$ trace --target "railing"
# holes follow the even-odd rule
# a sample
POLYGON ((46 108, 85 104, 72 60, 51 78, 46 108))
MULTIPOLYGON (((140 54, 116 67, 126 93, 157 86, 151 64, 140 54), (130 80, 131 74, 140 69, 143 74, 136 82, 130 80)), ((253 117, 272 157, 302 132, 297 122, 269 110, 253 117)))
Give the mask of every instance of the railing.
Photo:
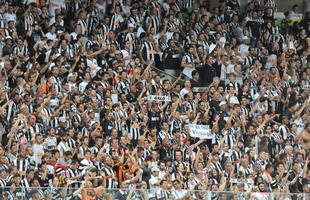
POLYGON ((256 200, 305 200, 310 199, 310 194, 300 193, 264 193, 254 192, 246 193, 220 192, 215 192, 200 190, 163 190, 159 189, 147 190, 137 189, 133 187, 126 188, 125 190, 116 189, 112 190, 99 187, 95 188, 80 189, 76 188, 34 188, 16 187, 0 187, 0 199, 12 199, 27 200, 25 199, 39 200, 60 199, 58 200, 81 199, 112 200, 158 200, 175 200, 179 199, 185 200, 189 199, 210 200, 214 199, 221 200, 228 200, 232 199, 239 200, 243 199, 256 200))

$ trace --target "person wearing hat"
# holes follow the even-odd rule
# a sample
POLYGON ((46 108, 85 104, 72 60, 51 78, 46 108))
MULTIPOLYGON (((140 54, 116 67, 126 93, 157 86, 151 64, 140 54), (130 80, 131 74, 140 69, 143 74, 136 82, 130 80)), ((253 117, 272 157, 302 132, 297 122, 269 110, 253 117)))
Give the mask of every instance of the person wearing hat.
POLYGON ((11 55, 13 52, 13 41, 11 36, 6 36, 4 42, 5 40, 5 43, 3 47, 2 48, 2 56, 11 55))
POLYGON ((155 192, 158 188, 160 185, 161 178, 160 180, 159 175, 159 171, 161 170, 157 167, 152 167, 151 170, 151 177, 148 182, 149 184, 150 189, 151 191, 149 195, 151 195, 148 197, 152 198, 156 197, 156 192, 155 192))
POLYGON ((247 57, 246 56, 250 53, 249 52, 250 45, 249 47, 250 42, 250 38, 247 36, 243 36, 242 41, 243 42, 239 45, 238 50, 239 53, 243 59, 247 57))
POLYGON ((160 182, 159 173, 160 169, 157 167, 152 167, 151 171, 152 173, 150 181, 149 179, 150 188, 151 188, 155 189, 158 185, 159 187, 160 182))

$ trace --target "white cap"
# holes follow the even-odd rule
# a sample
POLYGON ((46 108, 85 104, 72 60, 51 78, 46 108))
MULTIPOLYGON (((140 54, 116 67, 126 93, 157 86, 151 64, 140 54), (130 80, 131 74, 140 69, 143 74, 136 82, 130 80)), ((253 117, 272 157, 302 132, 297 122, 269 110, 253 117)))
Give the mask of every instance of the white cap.
POLYGON ((58 54, 55 54, 54 59, 56 59, 62 55, 60 53, 56 53, 58 54))
POLYGON ((130 23, 128 24, 128 28, 134 28, 135 27, 134 24, 130 23))
POLYGON ((220 106, 227 104, 226 101, 223 101, 219 103, 219 107, 220 106))
POLYGON ((159 172, 160 171, 158 167, 153 167, 152 170, 152 172, 157 172, 155 171, 159 172))

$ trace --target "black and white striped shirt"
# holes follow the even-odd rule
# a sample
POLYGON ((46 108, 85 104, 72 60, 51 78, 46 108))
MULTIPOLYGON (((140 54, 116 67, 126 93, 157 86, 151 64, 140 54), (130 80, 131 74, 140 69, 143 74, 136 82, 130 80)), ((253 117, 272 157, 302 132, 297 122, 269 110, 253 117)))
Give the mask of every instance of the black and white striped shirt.
POLYGON ((182 119, 175 120, 173 119, 170 123, 170 134, 173 134, 173 131, 179 131, 180 133, 182 126, 183 122, 182 119))
POLYGON ((85 36, 88 34, 88 26, 86 21, 85 20, 79 19, 77 23, 79 26, 80 24, 81 30, 81 34, 85 36))
POLYGON ((70 149, 67 143, 62 141, 58 144, 57 148, 61 156, 63 156, 65 152, 70 150, 70 149))
POLYGON ((225 143, 228 144, 230 150, 231 149, 233 148, 236 141, 236 138, 233 131, 230 129, 228 130, 223 130, 224 140, 225 143))
POLYGON ((251 56, 246 56, 244 59, 244 65, 249 65, 250 67, 253 63, 254 58, 251 56))
POLYGON ((33 125, 29 125, 28 131, 27 131, 26 135, 25 135, 28 141, 31 141, 32 137, 32 135, 36 133, 41 133, 42 135, 44 128, 42 124, 35 124, 33 125))
POLYGON ((70 13, 74 14, 81 8, 80 1, 72 1, 74 2, 70 2, 66 3, 66 10, 70 13))
POLYGON ((62 46, 61 45, 58 49, 58 53, 62 55, 65 53, 68 55, 70 61, 71 60, 74 58, 74 46, 70 44, 68 44, 68 45, 64 47, 62 46))
POLYGON ((5 27, 5 20, 3 14, 4 13, 0 13, 0 28, 4 29, 5 27))
POLYGON ((95 30, 95 28, 98 22, 98 17, 97 17, 99 12, 98 9, 94 8, 96 9, 90 10, 92 11, 88 14, 87 19, 88 31, 87 29, 88 34, 93 33, 95 30))
POLYGON ((165 200, 169 199, 170 195, 171 195, 170 191, 160 189, 156 191, 156 199, 165 200))
POLYGON ((128 19, 127 23, 130 24, 130 23, 134 25, 136 28, 140 26, 141 26, 141 21, 139 17, 140 16, 130 16, 128 19))
POLYGON ((108 41, 109 37, 110 27, 108 25, 104 24, 102 26, 103 39, 104 41, 108 41))
MULTIPOLYGON (((1 187, 5 187, 7 185, 7 181, 4 179, 0 179, 0 185, 1 187)), ((0 191, 1 191, 1 190, 0 189, 0 191)))
POLYGON ((56 91, 57 94, 61 92, 62 87, 62 83, 60 78, 58 77, 53 76, 50 78, 52 78, 54 83, 54 87, 56 91))
POLYGON ((5 32, 5 36, 8 37, 8 36, 12 37, 13 35, 14 30, 9 28, 7 28, 3 31, 5 32))
POLYGON ((151 15, 146 18, 146 23, 155 29, 155 32, 156 34, 159 33, 160 27, 160 21, 158 17, 156 16, 151 15))
POLYGON ((147 62, 148 61, 153 61, 155 60, 154 47, 152 43, 148 41, 147 41, 143 42, 143 43, 141 47, 141 51, 143 59, 147 62))
POLYGON ((135 33, 126 33, 126 35, 124 37, 124 42, 127 41, 131 42, 130 43, 130 53, 133 53, 134 49, 135 51, 136 45, 136 38, 135 33))
POLYGON ((31 31, 33 27, 34 20, 34 16, 30 13, 31 14, 27 14, 24 18, 24 30, 27 31, 31 31))
POLYGON ((290 130, 287 126, 283 124, 283 126, 282 124, 279 128, 279 132, 283 140, 286 140, 289 134, 290 134, 290 130))
MULTIPOLYGON (((271 135, 272 140, 276 141, 275 140, 283 141, 283 139, 280 133, 278 132, 273 132, 271 135)), ((272 152, 274 153, 278 153, 282 150, 282 146, 284 145, 280 144, 279 144, 275 142, 275 147, 274 145, 272 149, 276 151, 277 152, 272 152)))
POLYGON ((140 127, 138 119, 133 119, 135 120, 131 120, 130 123, 130 133, 132 137, 133 142, 134 141, 138 141, 138 140, 140 136, 140 127))
POLYGON ((188 9, 188 8, 192 8, 193 6, 193 0, 183 0, 182 3, 183 8, 188 9))
POLYGON ((179 27, 172 21, 170 21, 167 26, 168 31, 173 31, 171 30, 176 29, 179 27))
POLYGON ((25 46, 15 46, 13 50, 14 54, 18 56, 28 56, 29 52, 27 47, 25 46))
POLYGON ((195 62, 194 56, 191 54, 188 53, 184 55, 182 59, 183 60, 184 59, 186 64, 189 64, 194 65, 194 60, 195 62))
POLYGON ((86 49, 88 49, 99 48, 100 46, 98 42, 99 41, 93 40, 88 40, 86 43, 86 49))
POLYGON ((12 101, 7 105, 7 111, 6 109, 7 113, 7 122, 10 122, 8 123, 12 122, 13 118, 15 115, 17 108, 16 104, 12 101))
POLYGON ((212 162, 210 165, 211 170, 212 169, 216 169, 218 172, 223 171, 223 169, 219 161, 215 162, 212 162))
POLYGON ((130 85, 128 81, 124 79, 122 79, 118 84, 117 89, 121 92, 126 93, 124 94, 128 95, 130 91, 130 85))
MULTIPOLYGON (((66 177, 69 178, 77 177, 79 175, 79 171, 78 170, 74 170, 69 167, 69 168, 66 169, 66 177)), ((70 187, 77 188, 79 188, 80 184, 81 183, 73 183, 75 184, 71 184, 70 187)))
POLYGON ((242 106, 240 109, 240 115, 241 117, 244 113, 247 117, 249 117, 249 113, 250 113, 248 108, 242 106))
POLYGON ((264 6, 267 7, 272 7, 272 8, 276 7, 276 5, 275 0, 265 0, 264 6))
POLYGON ((115 13, 114 13, 111 18, 110 26, 110 30, 113 31, 117 31, 121 28, 121 24, 122 22, 120 20, 122 17, 119 15, 115 13))
POLYGON ((26 188, 29 188, 30 187, 30 183, 28 179, 25 177, 25 178, 21 180, 21 185, 26 188))
POLYGON ((81 146, 79 148, 79 154, 83 156, 84 156, 86 151, 91 151, 91 149, 89 147, 81 146))
POLYGON ((157 136, 158 140, 158 143, 161 144, 162 144, 162 141, 166 138, 168 138, 170 142, 173 138, 173 137, 171 133, 169 132, 166 133, 165 131, 161 130, 158 134, 158 138, 157 136))
POLYGON ((44 107, 42 110, 42 112, 46 115, 44 116, 45 118, 44 122, 46 126, 49 126, 50 120, 45 117, 51 117, 52 115, 52 110, 50 108, 44 107))
POLYGON ((233 151, 232 154, 232 161, 236 161, 242 158, 243 154, 241 151, 233 151))
POLYGON ((30 163, 30 160, 27 158, 25 158, 22 160, 18 158, 14 160, 13 163, 14 166, 18 168, 17 169, 20 171, 22 171, 26 172, 26 170, 27 170, 30 163))
POLYGON ((112 168, 106 165, 103 165, 105 166, 101 169, 105 174, 107 176, 113 176, 109 178, 107 178, 106 187, 107 189, 111 189, 115 188, 115 180, 113 179, 114 175, 114 172, 112 168))

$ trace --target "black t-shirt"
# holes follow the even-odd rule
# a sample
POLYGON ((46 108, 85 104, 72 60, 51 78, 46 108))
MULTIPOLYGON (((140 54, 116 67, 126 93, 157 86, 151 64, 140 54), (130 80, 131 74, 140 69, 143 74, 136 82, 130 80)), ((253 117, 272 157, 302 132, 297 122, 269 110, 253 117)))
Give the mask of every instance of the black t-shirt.
POLYGON ((199 80, 200 81, 190 80, 192 88, 197 87, 202 87, 203 85, 201 81, 199 80))
POLYGON ((302 185, 309 185, 310 183, 310 179, 306 178, 303 178, 302 181, 302 185))
POLYGON ((148 128, 153 129, 151 128, 157 127, 155 128, 159 129, 161 120, 161 116, 159 112, 154 112, 150 111, 149 113, 148 111, 148 128))
POLYGON ((213 79, 216 75, 216 64, 214 64, 211 66, 207 64, 201 69, 201 73, 200 75, 202 79, 204 85, 206 85, 206 86, 213 82, 213 79))
POLYGON ((251 30, 253 36, 258 39, 260 38, 260 31, 261 23, 257 21, 251 20, 247 22, 247 25, 251 30))
POLYGON ((180 60, 181 62, 180 56, 176 50, 169 47, 164 50, 163 57, 164 69, 178 69, 180 65, 180 60))
MULTIPOLYGON (((298 180, 296 183, 289 186, 290 192, 294 193, 298 193, 299 192, 300 184, 298 180)), ((294 172, 290 172, 290 175, 288 177, 288 181, 292 181, 297 175, 298 177, 298 174, 294 172)))

